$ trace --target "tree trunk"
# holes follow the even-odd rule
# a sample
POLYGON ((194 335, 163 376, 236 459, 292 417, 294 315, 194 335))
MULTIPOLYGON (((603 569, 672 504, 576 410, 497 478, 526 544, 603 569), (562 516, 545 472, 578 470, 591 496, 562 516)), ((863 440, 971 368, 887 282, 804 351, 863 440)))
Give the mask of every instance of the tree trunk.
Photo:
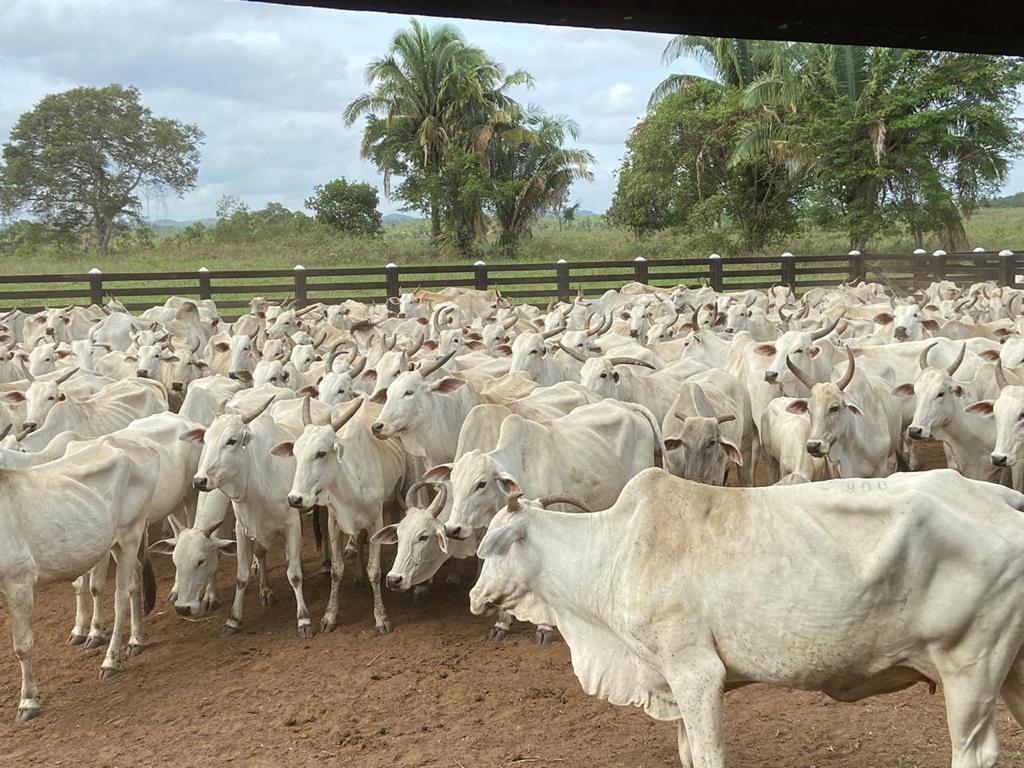
POLYGON ((431 203, 430 215, 431 223, 431 238, 433 245, 439 243, 441 234, 441 225, 440 212, 436 201, 431 203))
POLYGON ((96 242, 96 249, 99 254, 106 255, 108 251, 110 239, 112 234, 112 221, 97 215, 95 220, 96 242))

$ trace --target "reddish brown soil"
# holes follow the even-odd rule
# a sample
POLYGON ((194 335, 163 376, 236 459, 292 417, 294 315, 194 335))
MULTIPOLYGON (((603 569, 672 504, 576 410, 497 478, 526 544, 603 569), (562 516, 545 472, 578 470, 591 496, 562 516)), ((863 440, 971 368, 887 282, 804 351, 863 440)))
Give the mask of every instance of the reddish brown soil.
MULTIPOLYGON (((270 609, 259 607, 255 589, 249 591, 242 634, 226 640, 219 635, 227 611, 189 621, 176 616, 165 601, 172 572, 166 558, 157 564, 161 599, 147 623, 148 648, 142 656, 127 660, 124 673, 111 681, 98 680, 102 651, 85 652, 63 644, 74 617, 70 585, 50 585, 40 588, 36 605, 36 666, 45 713, 29 723, 14 722, 20 675, 12 652, 0 656, 0 768, 28 766, 124 767, 149 766, 358 766, 362 768, 482 768, 513 766, 548 768, 668 768, 677 766, 674 726, 649 720, 640 710, 620 708, 585 696, 573 675, 566 646, 537 647, 531 629, 520 624, 504 644, 486 640, 489 621, 469 615, 466 590, 440 587, 424 602, 388 592, 385 597, 395 631, 385 638, 374 637, 369 590, 346 586, 342 624, 336 632, 301 642, 295 634, 294 606, 278 552, 271 559, 271 575, 278 600, 270 609)), ((729 764, 734 767, 937 768, 950 764, 941 693, 931 696, 922 684, 902 693, 854 704, 838 704, 821 695, 752 686, 726 696, 726 733, 729 764)), ((1024 757, 1024 733, 1000 707, 1001 767, 1020 766, 1024 757)), ((317 619, 328 592, 319 578, 307 582, 307 599, 317 619)), ((0 611, 0 636, 10 649, 7 611, 0 611)), ((306 554, 307 572, 316 571, 317 556, 310 546, 306 554)), ((222 600, 233 579, 222 563, 222 600)))

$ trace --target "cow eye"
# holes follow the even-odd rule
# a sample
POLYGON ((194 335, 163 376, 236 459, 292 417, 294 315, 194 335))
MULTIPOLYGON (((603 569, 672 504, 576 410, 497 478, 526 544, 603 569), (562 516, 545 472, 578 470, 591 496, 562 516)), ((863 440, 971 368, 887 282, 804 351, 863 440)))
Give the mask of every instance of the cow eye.
POLYGON ((602 373, 600 376, 600 378, 604 379, 607 378, 607 374, 606 373, 602 373))
POLYGON ((944 396, 944 392, 943 391, 939 391, 937 395, 938 398, 942 398, 944 396))
POLYGON ((202 566, 205 562, 205 558, 199 558, 201 559, 197 560, 196 565, 198 567, 202 566))
POLYGON ((316 459, 320 459, 325 458, 326 454, 326 452, 322 450, 320 450, 315 454, 314 458, 316 459))
POLYGON ((537 350, 531 350, 530 353, 531 355, 535 355, 537 354, 537 350))
POLYGON ((237 440, 234 438, 229 438, 226 442, 227 447, 228 446, 232 446, 236 444, 237 440))
POLYGON ((830 407, 830 413, 837 413, 840 409, 839 404, 835 404, 830 407))
POLYGON ((485 480, 480 480, 476 485, 476 490, 481 490, 485 488, 487 484, 485 480))
POLYGON ((405 392, 405 396, 410 396, 414 393, 410 390, 409 390, 405 392))
POLYGON ((428 539, 430 537, 426 534, 421 534, 417 539, 418 542, 426 542, 428 539))

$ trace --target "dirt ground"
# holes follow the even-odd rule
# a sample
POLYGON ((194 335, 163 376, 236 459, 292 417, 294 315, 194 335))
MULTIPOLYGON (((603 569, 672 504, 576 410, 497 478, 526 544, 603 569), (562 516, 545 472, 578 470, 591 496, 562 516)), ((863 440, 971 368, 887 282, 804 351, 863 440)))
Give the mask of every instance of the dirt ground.
MULTIPOLYGON (((639 710, 616 707, 583 694, 573 674, 566 645, 535 646, 532 628, 520 624, 503 644, 487 640, 489 621, 468 614, 468 587, 438 587, 420 603, 410 594, 384 595, 395 632, 385 638, 374 636, 370 592, 346 583, 341 624, 334 633, 303 641, 296 637, 293 601, 279 551, 269 560, 277 601, 270 609, 259 606, 256 588, 248 591, 242 633, 226 640, 220 634, 228 608, 191 620, 178 617, 166 601, 173 573, 167 557, 156 561, 161 600, 147 622, 147 649, 111 681, 98 679, 103 650, 85 651, 64 644, 73 621, 73 595, 69 585, 46 585, 39 590, 36 605, 36 668, 45 712, 30 723, 15 722, 20 676, 13 652, 0 653, 0 768, 30 766, 116 767, 121 766, 358 766, 362 768, 501 768, 669 768, 677 765, 674 726, 650 720, 639 710)), ((731 767, 936 768, 949 765, 950 751, 944 723, 942 696, 920 685, 904 692, 855 704, 838 704, 821 695, 752 686, 726 696, 727 758, 731 767)), ((1024 765, 1024 733, 1000 706, 1001 767, 1024 765)), ((326 602, 327 589, 320 577, 306 581, 306 597, 317 621, 326 602)), ((221 599, 230 598, 234 562, 221 562, 221 599)), ((305 553, 306 573, 315 573, 319 558, 310 544, 305 553)), ((5 610, 0 612, 0 636, 10 649, 10 626, 5 610)))

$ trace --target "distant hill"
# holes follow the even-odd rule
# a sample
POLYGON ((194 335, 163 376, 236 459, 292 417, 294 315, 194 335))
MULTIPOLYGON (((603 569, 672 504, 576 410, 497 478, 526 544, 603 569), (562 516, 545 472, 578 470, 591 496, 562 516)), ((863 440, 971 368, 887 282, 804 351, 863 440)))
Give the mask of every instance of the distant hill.
POLYGON ((1024 191, 1015 194, 992 199, 984 204, 985 207, 1000 208, 1024 207, 1024 191))
POLYGON ((382 216, 382 224, 389 225, 399 224, 423 220, 419 217, 400 213, 390 213, 382 216))
POLYGON ((195 223, 201 223, 207 226, 212 226, 216 224, 217 218, 202 218, 204 219, 182 221, 166 219, 160 219, 150 222, 150 226, 156 229, 175 230, 183 230, 195 223))

